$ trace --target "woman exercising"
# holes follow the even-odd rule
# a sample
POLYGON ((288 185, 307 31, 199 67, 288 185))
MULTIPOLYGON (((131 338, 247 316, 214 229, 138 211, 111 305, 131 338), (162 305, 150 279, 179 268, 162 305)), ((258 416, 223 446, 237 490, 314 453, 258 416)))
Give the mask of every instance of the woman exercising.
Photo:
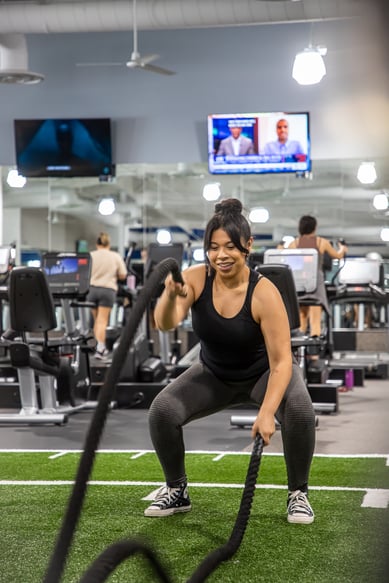
POLYGON ((206 227, 204 238, 206 264, 192 266, 183 272, 184 284, 175 283, 170 275, 166 278, 165 288, 155 308, 155 320, 157 328, 164 331, 176 328, 191 308, 193 328, 200 340, 200 360, 164 388, 153 401, 149 411, 149 421, 151 438, 166 479, 166 485, 159 490, 154 501, 144 512, 146 516, 158 517, 191 510, 185 466, 185 452, 182 427, 191 421, 243 402, 258 404, 259 410, 251 431, 253 439, 258 432, 267 446, 275 430, 275 417, 280 421, 288 479, 287 517, 290 523, 313 523, 314 514, 308 500, 308 480, 315 442, 315 416, 311 400, 297 364, 293 362, 288 318, 283 301, 277 289, 268 279, 248 267, 247 260, 253 241, 248 222, 242 213, 242 203, 236 199, 227 199, 215 205, 215 212, 206 227))
POLYGON ((322 307, 330 314, 324 278, 323 267, 323 262, 324 254, 327 253, 332 259, 340 259, 344 257, 348 250, 347 246, 339 242, 337 251, 332 245, 330 241, 325 238, 316 235, 317 223, 317 219, 309 215, 305 215, 300 218, 298 228, 300 236, 291 243, 288 247, 290 249, 301 249, 312 248, 317 250, 319 254, 319 264, 317 286, 315 292, 305 294, 298 299, 303 300, 311 300, 313 305, 300 305, 300 329, 305 335, 309 330, 310 336, 316 336, 320 337, 322 333, 321 327, 322 307), (319 305, 315 305, 316 301, 319 305))
POLYGON ((91 310, 94 322, 94 333, 97 343, 95 358, 105 360, 109 353, 106 347, 106 330, 109 323, 110 314, 115 301, 118 289, 118 280, 124 281, 127 276, 127 268, 124 261, 118 252, 111 250, 110 245, 110 238, 107 233, 101 232, 96 242, 96 249, 91 252, 92 264, 91 272, 90 289, 87 298, 87 300, 96 304, 96 307, 91 310))

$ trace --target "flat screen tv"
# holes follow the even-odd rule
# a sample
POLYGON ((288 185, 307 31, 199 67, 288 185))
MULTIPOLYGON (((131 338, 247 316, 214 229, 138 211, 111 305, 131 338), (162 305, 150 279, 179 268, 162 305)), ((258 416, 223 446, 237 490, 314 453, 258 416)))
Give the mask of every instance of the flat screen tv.
POLYGON ((270 113, 251 113, 213 114, 208 116, 208 162, 209 172, 213 174, 245 174, 268 173, 294 173, 303 174, 311 170, 311 160, 309 112, 272 112, 270 113))
POLYGON ((14 124, 16 159, 18 173, 26 177, 80 177, 109 176, 113 175, 111 136, 111 124, 108 118, 98 119, 50 119, 28 120, 24 119, 14 120, 14 124))

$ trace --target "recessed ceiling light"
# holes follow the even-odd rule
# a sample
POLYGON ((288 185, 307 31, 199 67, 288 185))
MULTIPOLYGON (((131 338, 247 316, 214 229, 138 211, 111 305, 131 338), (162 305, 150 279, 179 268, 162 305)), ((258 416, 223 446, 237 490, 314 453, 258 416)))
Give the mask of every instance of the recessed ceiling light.
POLYGON ((100 202, 98 207, 98 211, 101 215, 105 216, 109 216, 113 214, 116 210, 116 206, 115 202, 113 198, 103 198, 100 202))
POLYGON ((388 209, 389 203, 387 194, 384 192, 375 195, 373 201, 373 205, 375 209, 380 210, 384 210, 388 209))
POLYGON ((370 184, 374 183, 377 178, 377 175, 374 162, 362 162, 358 168, 357 177, 359 181, 363 184, 370 184))
POLYGON ((256 208, 254 208, 250 211, 249 216, 249 220, 254 223, 266 223, 269 219, 269 212, 267 209, 260 207, 256 208))
POLYGON ((170 231, 166 229, 159 229, 157 232, 157 242, 162 245, 164 244, 168 244, 172 241, 172 236, 170 231))
POLYGON ((208 202, 215 201, 220 197, 221 192, 220 187, 220 183, 209 183, 204 185, 203 191, 203 195, 204 199, 208 201, 208 202))
POLYGON ((18 174, 18 171, 15 169, 13 169, 8 172, 7 178, 7 182, 10 187, 15 188, 22 188, 26 183, 26 178, 23 176, 18 174))

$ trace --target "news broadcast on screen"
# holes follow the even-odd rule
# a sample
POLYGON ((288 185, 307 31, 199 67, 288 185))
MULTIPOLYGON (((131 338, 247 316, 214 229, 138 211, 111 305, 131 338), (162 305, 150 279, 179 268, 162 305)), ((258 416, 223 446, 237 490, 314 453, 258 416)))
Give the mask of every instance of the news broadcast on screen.
POLYGON ((285 173, 299 173, 310 172, 311 166, 309 112, 272 112, 266 113, 213 114, 208 116, 208 163, 210 173, 215 174, 285 173))

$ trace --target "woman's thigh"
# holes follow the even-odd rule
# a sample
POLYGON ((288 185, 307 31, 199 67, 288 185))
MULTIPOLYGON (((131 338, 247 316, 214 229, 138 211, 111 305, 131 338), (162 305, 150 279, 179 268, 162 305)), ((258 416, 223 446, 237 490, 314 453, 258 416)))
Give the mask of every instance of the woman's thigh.
MULTIPOLYGON (((292 396, 303 393, 309 396, 303 377, 301 369, 297 363, 293 363, 292 372, 292 376, 284 394, 281 403, 283 403, 292 396)), ((250 394, 251 399, 259 406, 261 405, 265 395, 270 372, 268 369, 255 384, 250 394)))
POLYGON ((171 382, 158 394, 151 405, 151 409, 169 407, 175 422, 184 425, 191 421, 211 414, 221 410, 227 407, 233 402, 236 395, 236 389, 227 385, 213 375, 211 371, 201 363, 196 363, 178 377, 171 382))

